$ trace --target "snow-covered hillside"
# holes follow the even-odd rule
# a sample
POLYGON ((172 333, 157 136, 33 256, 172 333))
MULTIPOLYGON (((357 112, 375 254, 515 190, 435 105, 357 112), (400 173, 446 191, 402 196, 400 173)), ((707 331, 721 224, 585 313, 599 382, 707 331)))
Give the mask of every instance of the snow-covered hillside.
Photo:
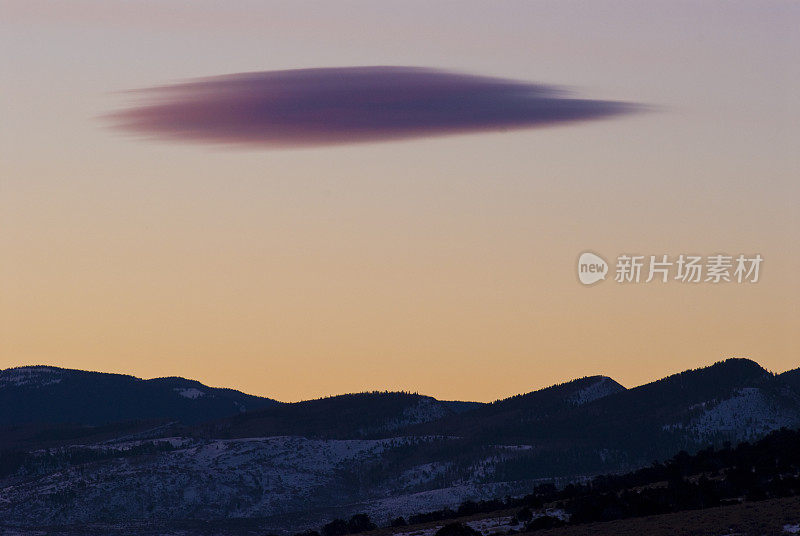
POLYGON ((378 432, 393 432, 402 428, 416 424, 432 422, 445 416, 452 413, 445 404, 431 397, 420 397, 416 403, 403 409, 401 414, 398 417, 391 419, 380 426, 358 430, 363 435, 367 435, 378 432))
MULTIPOLYGON (((147 441, 115 443, 91 448, 107 457, 80 464, 46 467, 57 451, 39 451, 44 466, 40 469, 34 464, 5 481, 0 491, 0 517, 10 524, 25 524, 35 519, 38 525, 58 525, 93 522, 144 519, 202 519, 266 517, 296 513, 308 514, 318 508, 322 513, 336 507, 353 513, 367 509, 378 519, 413 513, 428 507, 454 506, 466 499, 488 498, 513 491, 508 485, 468 482, 446 489, 416 491, 431 486, 440 472, 436 464, 424 463, 370 485, 353 486, 353 478, 376 462, 389 461, 397 449, 432 442, 447 442, 446 438, 424 437, 375 440, 313 440, 295 436, 226 440, 193 440, 182 438, 158 440, 167 449, 145 455, 127 456, 133 447, 142 447, 147 441)), ((88 448, 74 447, 68 450, 73 458, 88 448)))
POLYGON ((730 398, 705 402, 689 410, 701 410, 701 414, 693 418, 688 424, 678 423, 664 426, 665 430, 678 430, 689 433, 697 440, 707 440, 722 435, 734 440, 750 440, 782 427, 793 427, 800 426, 800 420, 795 407, 783 405, 774 397, 770 397, 762 388, 746 387, 737 390, 730 398))
POLYGON ((37 366, 32 366, 28 367, 22 367, 0 370, 0 389, 11 386, 16 387, 43 387, 59 383, 62 381, 63 370, 55 367, 37 366))
POLYGON ((0 373, 0 407, 15 407, 1 416, 13 424, 16 417, 86 415, 105 423, 113 416, 178 415, 185 420, 146 422, 137 427, 46 425, 5 428, 8 448, 17 450, 0 461, 0 524, 65 526, 86 523, 163 523, 171 530, 187 521, 239 520, 255 524, 262 533, 298 530, 364 511, 379 523, 425 511, 456 507, 464 501, 528 494, 535 485, 546 483, 561 485, 597 474, 629 469, 671 457, 680 450, 696 450, 726 441, 753 439, 779 427, 800 427, 800 393, 789 383, 746 360, 731 360, 627 390, 608 377, 592 376, 488 404, 466 405, 455 411, 452 404, 414 393, 365 392, 287 404, 275 403, 258 411, 241 411, 247 404, 272 402, 176 377, 153 380, 44 367, 13 369, 0 373), (227 417, 210 420, 213 411, 229 413, 227 417), (186 424, 191 419, 204 418, 203 422, 186 424))

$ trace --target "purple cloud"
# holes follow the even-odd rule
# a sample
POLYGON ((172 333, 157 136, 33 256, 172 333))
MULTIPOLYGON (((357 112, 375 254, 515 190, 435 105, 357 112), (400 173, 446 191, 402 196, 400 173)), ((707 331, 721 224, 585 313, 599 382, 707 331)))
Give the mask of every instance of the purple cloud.
POLYGON ((471 132, 538 127, 606 118, 635 111, 640 107, 630 103, 572 98, 554 87, 512 80, 409 67, 348 67, 274 71, 228 75, 135 91, 144 101, 108 116, 116 127, 129 132, 166 139, 272 147, 287 147, 365 142, 471 132))

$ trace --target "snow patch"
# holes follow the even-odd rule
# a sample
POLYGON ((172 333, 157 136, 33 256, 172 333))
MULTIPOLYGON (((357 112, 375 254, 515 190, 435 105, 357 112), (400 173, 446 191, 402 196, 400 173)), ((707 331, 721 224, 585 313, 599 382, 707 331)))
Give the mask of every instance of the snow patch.
POLYGON ((714 403, 707 402, 693 407, 698 409, 703 408, 703 413, 689 422, 688 426, 681 423, 664 426, 665 431, 686 430, 695 434, 698 438, 703 439, 716 434, 723 433, 740 440, 751 439, 783 427, 793 427, 797 425, 797 417, 791 412, 774 403, 760 388, 739 388, 731 398, 714 403))
POLYGON ((512 516, 506 516, 502 517, 486 518, 465 523, 470 527, 480 532, 484 535, 497 534, 504 534, 509 530, 515 527, 511 524, 512 520, 512 516))
POLYGON ((432 462, 415 466, 403 472, 399 477, 406 489, 412 489, 430 482, 439 476, 445 474, 451 465, 450 463, 432 462))
MULTIPOLYGON (((467 526, 480 532, 485 536, 496 535, 506 535, 510 530, 519 531, 525 524, 514 520, 513 516, 504 515, 506 516, 490 516, 480 519, 464 522, 467 526)), ((410 531, 397 532, 393 536, 432 536, 447 523, 453 522, 450 520, 421 530, 417 529, 410 531)), ((554 517, 566 522, 569 520, 569 515, 561 509, 547 508, 532 512, 532 519, 536 519, 544 516, 554 517)))
POLYGON ((10 386, 14 386, 18 387, 23 386, 42 387, 59 383, 62 381, 63 372, 61 369, 50 367, 34 367, 19 367, 0 371, 0 387, 10 386))
POLYGON ((191 399, 196 399, 202 397, 206 395, 206 393, 196 388, 174 388, 173 390, 183 397, 191 399))
POLYGON ((365 435, 376 432, 392 432, 407 426, 429 422, 439 419, 451 413, 442 403, 434 399, 427 397, 423 397, 418 402, 403 409, 402 413, 397 417, 387 421, 382 426, 371 428, 358 430, 361 434, 365 435))

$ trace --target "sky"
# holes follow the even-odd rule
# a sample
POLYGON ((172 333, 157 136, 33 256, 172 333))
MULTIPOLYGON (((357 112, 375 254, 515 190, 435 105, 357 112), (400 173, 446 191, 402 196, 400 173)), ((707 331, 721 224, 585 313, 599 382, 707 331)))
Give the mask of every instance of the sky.
POLYGON ((605 374, 629 387, 729 357, 748 357, 775 372, 800 367, 800 210, 800 61, 800 4, 786 1, 632 2, 229 2, 0 0, 0 367, 43 364, 154 377, 177 375, 287 401, 372 389, 414 391, 446 399, 493 400, 586 375, 605 374), (614 265, 617 255, 759 254, 764 258, 758 283, 618 284, 613 278, 585 287, 576 278, 576 260, 583 251, 595 251, 614 265), (374 107, 361 93, 331 96, 331 80, 357 71, 373 84, 377 65, 402 73, 385 98, 399 100, 397 116, 374 120, 374 107), (451 111, 440 117, 427 89, 407 96, 408 73, 421 73, 457 87, 477 99, 485 113, 477 124, 451 111), (251 75, 260 81, 243 97, 264 114, 230 118, 225 102, 233 82, 251 75), (320 76, 292 96, 292 114, 283 109, 274 77, 320 76), (543 122, 542 94, 571 110, 579 98, 593 113, 543 122), (186 102, 200 86, 203 97, 188 116, 186 102), (370 130, 351 135, 353 118, 370 122, 370 130), (337 115, 303 116, 314 105, 337 115), (399 130, 398 122, 412 112, 416 122, 399 130), (285 123, 274 127, 275 114, 285 113, 285 123), (509 98, 507 80, 521 88, 509 98), (119 117, 139 120, 137 131, 119 117))

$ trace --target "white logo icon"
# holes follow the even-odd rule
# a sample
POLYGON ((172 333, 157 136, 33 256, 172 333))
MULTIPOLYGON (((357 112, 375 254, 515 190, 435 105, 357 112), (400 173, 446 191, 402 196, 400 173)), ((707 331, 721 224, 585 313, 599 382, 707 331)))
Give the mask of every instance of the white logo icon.
POLYGON ((591 285, 601 280, 605 279, 608 272, 608 264, 602 257, 590 252, 583 252, 578 259, 578 277, 581 283, 585 285, 591 285))

